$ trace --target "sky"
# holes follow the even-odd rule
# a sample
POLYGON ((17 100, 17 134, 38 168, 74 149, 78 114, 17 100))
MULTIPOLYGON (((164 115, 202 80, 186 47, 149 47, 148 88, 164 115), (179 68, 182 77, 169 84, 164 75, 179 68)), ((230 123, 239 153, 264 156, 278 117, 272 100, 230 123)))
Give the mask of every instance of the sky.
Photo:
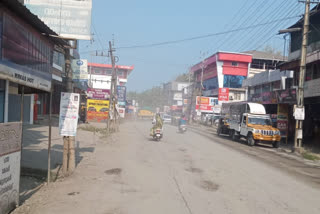
POLYGON ((80 41, 80 52, 81 58, 87 58, 90 62, 110 63, 110 58, 93 56, 97 50, 108 50, 108 41, 113 41, 116 49, 115 55, 119 57, 118 65, 134 65, 134 69, 129 77, 127 85, 128 91, 142 91, 172 80, 179 74, 186 73, 191 66, 212 55, 218 51, 238 52, 250 50, 260 50, 267 46, 282 51, 288 47, 284 47, 284 40, 283 35, 277 35, 278 30, 287 28, 299 20, 298 15, 302 15, 304 11, 304 5, 296 0, 230 0, 226 1, 208 0, 163 0, 159 1, 141 0, 118 0, 114 1, 104 0, 93 0, 92 17, 92 25, 93 41, 80 41), (171 41, 182 40, 187 39, 187 41, 172 44, 138 48, 133 46, 146 45, 171 41), (199 39, 188 40, 190 38, 212 34, 220 33, 225 32, 219 35, 214 35, 199 39))

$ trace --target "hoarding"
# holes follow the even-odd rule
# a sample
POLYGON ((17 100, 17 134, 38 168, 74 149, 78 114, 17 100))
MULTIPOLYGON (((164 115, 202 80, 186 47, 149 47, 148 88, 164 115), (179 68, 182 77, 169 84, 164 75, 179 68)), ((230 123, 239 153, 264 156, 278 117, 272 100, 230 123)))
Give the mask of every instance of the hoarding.
POLYGON ((98 89, 88 88, 86 92, 88 98, 94 99, 98 99, 105 100, 110 98, 110 90, 106 89, 98 89))
POLYGON ((71 68, 73 72, 73 80, 78 81, 87 81, 88 79, 88 63, 86 59, 75 59, 71 60, 71 68))
POLYGON ((1 123, 0 126, 1 137, 0 140, 0 213, 7 214, 18 206, 19 202, 19 190, 20 170, 21 148, 22 124, 19 122, 15 122, 11 123, 1 123))
POLYGON ((59 124, 59 132, 61 136, 76 136, 78 120, 79 113, 79 109, 80 95, 76 93, 70 93, 62 92, 61 95, 60 107, 59 124))
POLYGON ((212 113, 214 108, 214 106, 218 105, 218 98, 214 97, 201 97, 201 99, 198 95, 196 98, 196 110, 200 110, 201 112, 205 112, 212 113))
POLYGON ((91 20, 92 0, 33 0, 25 0, 25 4, 28 9, 33 13, 37 15, 41 20, 60 36, 65 38, 83 40, 91 40, 91 20))
POLYGON ((288 136, 288 104, 278 104, 277 113, 277 127, 280 131, 281 135, 281 137, 283 137, 287 138, 288 136))
POLYGON ((91 99, 87 99, 87 120, 90 121, 95 121, 100 122, 105 120, 108 119, 109 109, 109 100, 103 100, 91 99))
POLYGON ((110 90, 111 88, 111 76, 101 75, 89 75, 89 85, 91 88, 98 89, 105 89, 110 90))

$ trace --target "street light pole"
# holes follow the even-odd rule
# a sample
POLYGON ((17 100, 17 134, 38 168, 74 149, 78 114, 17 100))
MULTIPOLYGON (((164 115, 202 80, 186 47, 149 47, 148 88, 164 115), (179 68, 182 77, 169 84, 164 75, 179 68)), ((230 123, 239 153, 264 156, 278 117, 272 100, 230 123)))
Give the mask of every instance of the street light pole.
MULTIPOLYGON (((306 69, 306 63, 307 49, 308 41, 309 21, 310 1, 311 0, 306 0, 305 3, 305 12, 304 17, 303 34, 301 52, 300 68, 299 81, 297 97, 297 108, 304 108, 304 85, 306 69)), ((302 145, 303 133, 302 135, 303 125, 303 120, 300 120, 296 119, 295 139, 294 146, 294 150, 299 152, 301 149, 302 145)))

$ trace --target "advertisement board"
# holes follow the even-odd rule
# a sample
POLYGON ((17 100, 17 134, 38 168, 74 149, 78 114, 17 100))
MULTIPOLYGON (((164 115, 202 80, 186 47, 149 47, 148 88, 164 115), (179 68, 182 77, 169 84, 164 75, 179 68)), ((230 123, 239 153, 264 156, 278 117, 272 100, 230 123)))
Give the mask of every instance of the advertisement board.
POLYGON ((184 100, 183 99, 182 96, 182 92, 176 92, 175 94, 174 92, 173 100, 180 101, 184 100))
POLYGON ((221 101, 228 101, 229 99, 229 88, 219 88, 218 100, 221 101))
POLYGON ((118 108, 118 111, 120 118, 125 118, 125 108, 118 108))
POLYGON ((88 98, 91 99, 98 99, 105 100, 110 98, 110 90, 106 89, 98 89, 88 88, 86 92, 88 98))
POLYGON ((123 106, 127 105, 126 104, 126 86, 117 86, 117 93, 118 105, 123 106))
POLYGON ((70 93, 62 92, 61 95, 60 105, 59 126, 59 134, 62 136, 76 136, 78 120, 79 113, 79 109, 80 95, 76 93, 70 93))
POLYGON ((71 68, 73 72, 73 80, 78 81, 87 81, 88 79, 88 63, 86 59, 75 59, 71 60, 71 68))
POLYGON ((200 110, 201 112, 205 112, 212 113, 214 108, 214 106, 218 105, 218 98, 214 97, 201 97, 197 96, 196 99, 196 110, 200 110))
POLYGON ((288 105, 286 104, 278 104, 277 113, 277 127, 280 131, 281 135, 281 137, 283 137, 287 138, 288 132, 288 105))
POLYGON ((13 122, 11 123, 0 123, 0 131, 1 135, 0 142, 0 213, 6 214, 9 213, 18 206, 19 202, 19 192, 20 170, 21 148, 22 124, 19 122, 13 122))
POLYGON ((89 75, 89 85, 91 88, 100 89, 105 89, 110 90, 111 88, 111 76, 101 75, 89 75))
POLYGON ((87 120, 90 121, 95 121, 100 122, 105 120, 108 119, 109 107, 109 100, 103 100, 91 99, 87 99, 87 120))
POLYGON ((65 38, 83 40, 91 40, 91 20, 92 0, 33 0, 25 0, 25 5, 31 12, 35 14, 48 26, 60 36, 65 38))

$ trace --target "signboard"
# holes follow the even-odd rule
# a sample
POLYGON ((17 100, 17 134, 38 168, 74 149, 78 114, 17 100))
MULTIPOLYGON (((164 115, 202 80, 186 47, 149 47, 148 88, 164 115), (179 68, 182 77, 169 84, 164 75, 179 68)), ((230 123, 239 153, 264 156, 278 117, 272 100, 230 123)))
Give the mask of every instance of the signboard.
POLYGON ((277 127, 280 131, 281 135, 281 137, 283 137, 287 138, 288 132, 288 105, 286 104, 278 104, 277 114, 277 118, 276 123, 277 123, 277 127))
POLYGON ((126 87, 124 86, 117 86, 117 93, 118 105, 125 106, 126 104, 126 87))
POLYGON ((285 90, 279 90, 275 91, 277 101, 276 99, 277 104, 278 103, 286 103, 293 104, 297 102, 296 91, 296 89, 289 89, 285 90))
POLYGON ((71 61, 71 66, 73 73, 73 80, 80 81, 87 81, 88 79, 88 65, 87 60, 83 59, 84 60, 78 59, 74 59, 72 60, 71 61))
POLYGON ((19 122, 15 122, 11 123, 0 123, 0 131, 1 135, 0 142, 0 214, 6 214, 15 209, 19 202, 19 190, 20 170, 21 148, 22 124, 19 122))
POLYGON ((28 9, 33 13, 37 15, 41 20, 60 36, 65 38, 83 40, 91 40, 91 20, 92 0, 33 0, 25 0, 25 4, 28 9))
POLYGON ((87 99, 87 120, 90 121, 95 121, 100 122, 105 120, 108 119, 109 109, 109 100, 101 100, 91 99, 87 99))
POLYGON ((80 95, 76 93, 70 93, 62 92, 61 95, 60 107, 59 126, 59 132, 61 136, 76 136, 78 120, 79 113, 79 109, 80 95))
POLYGON ((52 76, 50 74, 51 78, 45 79, 39 76, 31 74, 36 72, 29 71, 29 69, 25 69, 24 71, 21 71, 17 69, 9 67, 3 64, 0 64, 0 78, 2 79, 6 79, 19 84, 46 91, 50 92, 51 88, 51 80, 52 76))
POLYGON ((187 105, 188 103, 188 99, 184 99, 183 102, 184 105, 187 105))
POLYGON ((229 88, 219 88, 218 100, 221 101, 228 101, 229 99, 229 88))
POLYGON ((178 93, 174 93, 173 100, 182 101, 183 100, 182 97, 182 92, 176 92, 178 93))
POLYGON ((110 90, 111 88, 111 76, 101 75, 89 75, 89 85, 91 88, 100 89, 105 89, 110 90))
POLYGON ((98 89, 88 88, 86 93, 88 98, 94 99, 98 99, 105 100, 110 98, 110 90, 106 89, 98 89))

